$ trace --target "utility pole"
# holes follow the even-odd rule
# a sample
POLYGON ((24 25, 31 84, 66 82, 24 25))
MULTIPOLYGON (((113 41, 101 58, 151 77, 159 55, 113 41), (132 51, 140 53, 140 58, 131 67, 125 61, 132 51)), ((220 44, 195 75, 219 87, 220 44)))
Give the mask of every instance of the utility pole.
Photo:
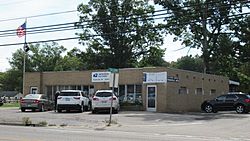
POLYGON ((203 8, 202 15, 202 20, 203 36, 203 45, 202 43, 203 47, 202 49, 203 51, 203 73, 205 74, 207 70, 207 65, 208 61, 207 63, 208 59, 207 61, 208 53, 208 48, 207 33, 207 26, 206 28, 207 22, 207 10, 208 6, 204 4, 206 4, 206 2, 205 0, 203 4, 202 2, 202 10, 203 8))
POLYGON ((202 81, 201 85, 202 83, 202 100, 203 102, 203 97, 205 93, 204 86, 205 77, 204 79, 207 70, 208 58, 207 60, 208 54, 208 48, 207 33, 207 11, 208 5, 207 7, 206 2, 205 0, 202 4, 202 20, 203 36, 203 45, 202 43, 203 47, 202 49, 203 51, 203 71, 201 81, 202 81))
POLYGON ((23 63, 23 95, 24 97, 25 89, 25 79, 26 65, 26 55, 27 51, 26 51, 28 48, 27 41, 26 43, 27 37, 26 39, 27 27, 26 29, 27 25, 27 19, 25 19, 25 33, 24 44, 23 49, 24 53, 23 58, 24 56, 23 63))
POLYGON ((112 95, 111 99, 110 112, 109 124, 107 125, 110 126, 111 125, 112 119, 113 105, 113 95, 115 94, 114 89, 116 87, 118 87, 118 76, 116 81, 116 77, 118 74, 119 70, 114 68, 109 68, 108 71, 112 73, 109 75, 112 75, 112 81, 110 78, 110 82, 112 82, 109 84, 113 84, 109 87, 112 87, 112 95), (117 85, 116 83, 117 81, 117 85))

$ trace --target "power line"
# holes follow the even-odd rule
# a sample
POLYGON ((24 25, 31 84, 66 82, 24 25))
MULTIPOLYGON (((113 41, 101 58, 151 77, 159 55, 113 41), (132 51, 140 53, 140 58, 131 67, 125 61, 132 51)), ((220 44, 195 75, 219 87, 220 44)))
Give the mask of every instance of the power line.
MULTIPOLYGON (((60 26, 72 24, 76 25, 76 24, 80 22, 71 22, 73 23, 68 23, 52 25, 36 27, 27 28, 27 33, 32 34, 44 33, 53 32, 69 30, 72 30, 77 29, 73 26, 55 27, 52 26, 60 26), (32 29, 37 29, 35 28, 40 28, 37 30, 29 30, 32 29), (54 27, 52 28, 46 28, 48 27, 54 27), (41 29, 44 28, 46 29, 41 29)), ((165 17, 167 15, 172 13, 162 13, 158 14, 148 15, 145 19, 141 19, 137 21, 142 21, 152 19, 152 20, 163 19, 171 18, 172 16, 165 17), (164 17, 156 17, 157 16, 163 16, 164 14, 164 17)), ((2 33, 0 37, 16 36, 10 34, 15 34, 15 32, 12 33, 5 33, 7 34, 2 33)), ((244 13, 243 14, 233 15, 227 17, 240 16, 245 15, 250 13, 244 13)), ((129 17, 131 18, 125 20, 139 19, 141 17, 129 17)), ((90 24, 86 24, 82 25, 80 24, 77 26, 82 26, 82 28, 87 28, 83 26, 89 25, 90 24)), ((5 30, 0 32, 6 32, 15 31, 17 30, 5 30)), ((83 23, 86 22, 92 22, 96 20, 85 20, 87 21, 83 21, 83 23)), ((162 12, 167 10, 156 10, 158 11, 154 11, 154 13, 158 12, 162 12)), ((202 20, 195 20, 189 23, 194 23, 202 20)), ((45 15, 51 15, 52 13, 48 14, 45 15)), ((211 19, 206 19, 209 20, 213 20, 211 19)), ((187 22, 186 23, 182 23, 182 24, 186 24, 187 22)), ((186 15, 189 16, 191 15, 186 15)), ((152 13, 151 11, 150 13, 152 13)), ((39 16, 38 14, 37 16, 39 16)), ((179 22, 178 24, 180 24, 179 22)), ((110 20, 110 17, 109 18, 110 20)))
MULTIPOLYGON (((68 30, 72 30, 76 29, 75 25, 77 26, 81 26, 82 28, 86 28, 87 25, 91 25, 91 23, 88 23, 82 24, 79 22, 69 22, 71 23, 56 24, 52 25, 40 26, 35 27, 27 28, 27 33, 31 34, 42 33, 46 33, 46 31, 51 32, 53 32, 53 30, 58 31, 63 31, 63 29, 68 30)), ((149 16, 144 19, 139 19, 138 22, 142 21, 151 20, 155 20, 164 19, 166 20, 174 16, 166 16, 170 13, 159 13, 161 14, 156 14, 149 16), (164 16, 162 17, 157 17, 159 16, 164 16)), ((6 30, 0 31, 0 37, 2 37, 15 36, 16 32, 16 29, 12 29, 14 30, 6 30)), ((248 13, 243 13, 242 14, 232 15, 226 17, 240 16, 250 14, 248 13)), ((133 18, 126 19, 126 21, 137 19, 140 17, 131 17, 133 18)), ((97 20, 95 20, 86 20, 86 22, 93 22, 97 20)), ((209 20, 213 20, 210 18, 206 19, 209 20)), ((196 15, 191 15, 193 16, 195 16, 196 15)), ((189 16, 191 16, 190 15, 186 15, 189 16)), ((195 23, 197 21, 196 19, 195 23)))
POLYGON ((33 18, 47 16, 56 15, 68 13, 77 12, 77 10, 69 10, 71 11, 66 11, 51 13, 38 15, 23 17, 14 18, 8 19, 0 20, 0 22, 3 22, 16 20, 28 18, 33 18))
MULTIPOLYGON (((34 41, 28 42, 29 44, 38 43, 51 42, 58 41, 69 40, 80 39, 80 37, 72 37, 70 38, 66 38, 56 39, 48 40, 34 41)), ((88 37, 104 36, 117 35, 115 34, 125 33, 134 32, 138 30, 132 30, 128 31, 129 30, 122 32, 114 32, 110 33, 102 34, 89 35, 86 37, 90 38, 88 37)), ((9 46, 18 45, 22 45, 25 43, 14 43, 10 44, 1 44, 0 47, 3 46, 9 46)), ((147 29, 163 28, 164 27, 151 27, 147 29)), ((250 13, 250 12, 248 13, 249 15, 250 13)), ((185 24, 187 23, 182 23, 185 24)))
MULTIPOLYGON (((77 10, 71 10, 67 11, 64 11, 52 13, 37 15, 30 16, 24 17, 12 18, 8 19, 0 20, 0 22, 10 21, 22 19, 29 18, 35 18, 37 17, 48 16, 62 14, 68 13, 77 12, 77 10)), ((202 4, 190 4, 192 5, 188 5, 181 7, 178 8, 185 8, 195 6, 199 6, 202 4)), ((166 11, 170 9, 162 9, 161 10, 151 11, 146 13, 152 13, 166 11)), ((235 5, 235 3, 231 3, 231 4, 220 5, 219 7, 223 7, 235 5)), ((246 4, 250 2, 247 0, 243 0, 245 1, 241 1, 241 3, 246 4)), ((137 14, 131 14, 129 15, 125 15, 129 17, 131 16, 136 15, 137 15, 137 14)), ((218 2, 208 2, 210 3, 205 3, 208 4, 213 4, 218 2)), ((231 1, 234 2, 239 2, 237 1, 231 1)), ((179 7, 175 8, 176 9, 179 7)), ((141 14, 138 14, 138 16, 139 15, 141 14)))
MULTIPOLYGON (((70 38, 62 38, 58 39, 46 40, 37 41, 27 42, 30 44, 38 43, 51 42, 57 41, 70 40, 78 39, 81 37, 72 37, 70 38)), ((12 43, 10 44, 1 44, 0 46, 10 46, 19 45, 23 45, 26 43, 12 43)))
POLYGON ((11 2, 5 3, 1 3, 0 6, 4 6, 9 5, 22 3, 30 1, 33 1, 31 0, 21 0, 23 1, 11 2))

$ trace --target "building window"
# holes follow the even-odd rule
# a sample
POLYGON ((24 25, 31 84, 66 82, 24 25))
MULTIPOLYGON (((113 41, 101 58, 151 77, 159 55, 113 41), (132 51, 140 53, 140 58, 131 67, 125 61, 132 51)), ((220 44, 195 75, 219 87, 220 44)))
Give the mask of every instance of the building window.
POLYGON ((127 85, 127 101, 130 103, 134 103, 135 99, 134 93, 135 95, 135 90, 134 85, 127 85))
POLYGON ((125 93, 125 85, 119 85, 119 100, 121 103, 125 101, 126 100, 125 93))
POLYGON ((197 95, 202 95, 203 93, 203 92, 202 88, 196 88, 195 93, 197 95))
POLYGON ((48 98, 53 100, 56 92, 59 91, 72 89, 70 90, 79 90, 84 91, 82 92, 90 97, 94 94, 94 86, 92 85, 88 86, 90 85, 53 85, 55 86, 49 85, 51 86, 46 86, 46 93, 48 97, 48 98))
POLYGON ((38 92, 38 87, 30 87, 30 94, 37 94, 38 92))
POLYGON ((119 99, 121 103, 121 104, 125 102, 128 103, 132 103, 138 105, 142 104, 142 85, 119 85, 119 99))
POLYGON ((48 97, 48 99, 52 100, 53 98, 54 100, 53 94, 52 96, 53 91, 53 87, 51 86, 47 86, 46 89, 47 93, 46 93, 48 97))
POLYGON ((75 85, 71 85, 73 86, 70 86, 71 91, 72 90, 76 90, 77 86, 75 85))
POLYGON ((77 88, 77 90, 82 90, 81 85, 78 85, 77 88))
POLYGON ((142 104, 142 85, 135 85, 136 87, 135 99, 135 103, 138 104, 142 104))
POLYGON ((188 90, 187 87, 180 87, 179 92, 177 93, 182 94, 188 94, 188 90))
POLYGON ((211 89, 210 91, 210 95, 215 94, 216 94, 216 89, 211 89))

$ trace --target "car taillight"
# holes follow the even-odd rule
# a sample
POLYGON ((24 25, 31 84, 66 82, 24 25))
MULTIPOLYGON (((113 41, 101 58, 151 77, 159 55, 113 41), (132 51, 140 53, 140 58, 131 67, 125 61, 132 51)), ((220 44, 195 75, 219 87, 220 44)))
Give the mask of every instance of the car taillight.
POLYGON ((95 97, 91 100, 98 101, 99 99, 95 97))
POLYGON ((250 103, 250 99, 245 99, 246 104, 247 103, 250 103))
POLYGON ((34 100, 33 103, 39 103, 41 101, 38 100, 34 100))
POLYGON ((80 97, 72 97, 75 99, 80 99, 80 97))
MULTIPOLYGON (((113 97, 113 100, 116 100, 116 97, 113 97)), ((108 99, 111 100, 112 100, 112 98, 108 99)))
POLYGON ((24 103, 26 102, 22 99, 21 98, 20 103, 24 103))
POLYGON ((57 99, 62 99, 62 97, 57 97, 57 99))

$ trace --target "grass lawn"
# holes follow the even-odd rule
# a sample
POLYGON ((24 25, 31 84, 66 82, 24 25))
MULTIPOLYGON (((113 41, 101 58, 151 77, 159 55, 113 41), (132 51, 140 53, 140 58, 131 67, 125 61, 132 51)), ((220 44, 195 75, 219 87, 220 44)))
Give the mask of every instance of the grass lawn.
POLYGON ((19 107, 20 106, 18 101, 18 103, 16 102, 12 102, 14 103, 5 103, 1 106, 0 107, 0 108, 13 107, 19 107))

